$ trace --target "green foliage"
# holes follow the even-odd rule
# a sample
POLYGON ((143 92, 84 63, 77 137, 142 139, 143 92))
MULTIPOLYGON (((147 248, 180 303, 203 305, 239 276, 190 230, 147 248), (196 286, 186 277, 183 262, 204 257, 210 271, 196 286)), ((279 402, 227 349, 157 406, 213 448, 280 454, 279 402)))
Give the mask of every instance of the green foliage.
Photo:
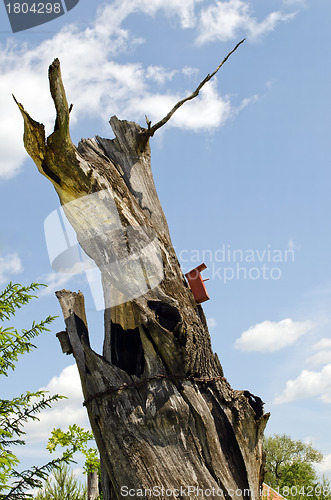
POLYGON ((97 449, 93 448, 88 448, 87 442, 94 439, 93 433, 75 425, 69 426, 69 430, 65 432, 60 429, 53 429, 52 434, 48 442, 47 448, 51 453, 56 449, 58 445, 66 449, 63 455, 71 459, 76 452, 79 451, 83 453, 85 457, 85 465, 84 472, 89 473, 100 470, 100 463, 97 449))
POLYGON ((313 448, 311 444, 306 444, 299 440, 293 440, 287 435, 276 435, 270 437, 266 437, 264 443, 264 447, 266 454, 266 472, 264 481, 282 495, 290 500, 301 500, 304 498, 315 498, 319 500, 325 500, 330 497, 329 493, 325 496, 327 492, 327 483, 319 481, 315 470, 313 464, 323 461, 323 456, 320 452, 313 448))
POLYGON ((8 484, 4 489, 10 490, 0 495, 0 500, 25 500, 33 498, 31 493, 27 493, 27 490, 41 486, 43 481, 47 479, 50 472, 60 467, 63 462, 63 459, 56 459, 43 466, 39 467, 34 466, 27 470, 20 472, 12 468, 10 476, 12 481, 10 487, 8 484))
MULTIPOLYGON (((27 392, 10 400, 0 398, 0 500, 19 500, 33 497, 25 491, 28 489, 41 485, 41 480, 45 480, 52 469, 62 463, 60 459, 54 460, 41 467, 35 467, 19 473, 15 468, 20 462, 12 450, 14 446, 26 444, 22 438, 25 434, 23 428, 28 421, 38 420, 37 414, 44 409, 50 407, 53 402, 63 398, 59 395, 47 396, 45 390, 35 392, 27 392)), ((48 326, 55 318, 50 316, 38 323, 34 322, 29 330, 24 330, 20 333, 12 326, 0 327, 0 375, 8 376, 9 370, 14 370, 20 355, 30 352, 35 346, 31 343, 32 339, 41 333, 48 330, 48 326)), ((27 287, 10 283, 0 294, 0 322, 9 321, 17 310, 28 303, 35 295, 30 294, 43 285, 34 283, 27 287)))
MULTIPOLYGON (((29 330, 24 330, 20 333, 14 328, 10 326, 5 328, 0 325, 0 347, 1 351, 0 362, 0 375, 8 375, 9 368, 14 370, 15 364, 18 360, 18 356, 29 352, 36 347, 30 341, 35 337, 44 331, 49 331, 46 325, 50 324, 56 317, 48 316, 46 319, 37 324, 34 322, 29 330)), ((34 283, 25 287, 18 284, 9 283, 5 290, 0 293, 0 321, 8 320, 15 315, 16 310, 27 304, 31 299, 37 296, 30 294, 41 286, 46 286, 34 283)))
POLYGON ((322 480, 318 481, 315 486, 313 499, 316 500, 331 500, 331 484, 329 480, 323 476, 322 480))
POLYGON ((58 469, 53 472, 53 477, 49 477, 41 491, 35 496, 35 500, 86 500, 87 493, 86 488, 81 485, 67 465, 62 464, 58 469))

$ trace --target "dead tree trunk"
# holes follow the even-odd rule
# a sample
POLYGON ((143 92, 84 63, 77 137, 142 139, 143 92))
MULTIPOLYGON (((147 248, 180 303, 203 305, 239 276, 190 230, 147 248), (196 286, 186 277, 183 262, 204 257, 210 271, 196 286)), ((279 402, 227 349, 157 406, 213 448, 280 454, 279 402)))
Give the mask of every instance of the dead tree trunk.
POLYGON ((50 87, 57 114, 54 132, 46 139, 43 125, 33 120, 18 102, 25 124, 24 145, 41 173, 52 182, 68 219, 76 231, 80 245, 101 270, 105 302, 105 330, 103 355, 96 354, 90 347, 83 295, 65 290, 56 293, 61 305, 73 353, 79 370, 85 402, 91 425, 101 455, 105 500, 127 496, 139 498, 142 490, 147 490, 146 496, 166 496, 170 498, 225 497, 258 499, 263 469, 262 438, 268 415, 264 414, 262 402, 246 391, 233 390, 224 377, 217 355, 213 354, 205 317, 201 306, 197 304, 180 268, 170 237, 167 222, 156 192, 151 172, 149 137, 170 118, 174 111, 187 100, 196 96, 201 88, 221 66, 204 80, 193 94, 176 105, 165 119, 153 126, 147 120, 148 128, 112 117, 110 123, 115 135, 113 140, 99 138, 83 140, 75 148, 69 134, 69 110, 61 77, 59 61, 55 60, 49 70, 50 87))

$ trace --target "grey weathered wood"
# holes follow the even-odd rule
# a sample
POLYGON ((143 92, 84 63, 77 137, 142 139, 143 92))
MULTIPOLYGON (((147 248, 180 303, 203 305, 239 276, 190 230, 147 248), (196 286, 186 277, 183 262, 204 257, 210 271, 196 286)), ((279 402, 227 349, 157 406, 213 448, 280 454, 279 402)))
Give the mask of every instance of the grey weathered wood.
MULTIPOLYGON (((57 292, 80 377, 89 419, 101 456, 105 499, 121 498, 121 487, 151 489, 157 485, 173 491, 169 498, 197 498, 196 492, 177 496, 174 491, 181 487, 197 487, 203 490, 221 489, 225 497, 258 499, 263 475, 262 438, 268 415, 264 414, 261 402, 246 391, 234 391, 225 378, 218 358, 212 351, 210 337, 202 307, 196 303, 183 275, 171 241, 168 225, 156 192, 152 176, 148 131, 135 123, 112 117, 110 123, 115 135, 113 140, 99 138, 83 140, 75 148, 69 136, 69 110, 61 77, 59 61, 55 60, 49 70, 52 97, 56 105, 57 117, 54 133, 46 140, 43 126, 33 120, 18 102, 25 123, 24 144, 42 174, 52 182, 68 219, 74 228, 81 246, 101 269, 105 301, 105 331, 103 356, 91 350, 83 294, 64 290, 57 292), (121 297, 140 283, 129 260, 127 273, 118 273, 112 263, 126 258, 129 246, 133 256, 149 248, 143 266, 153 270, 161 263, 163 274, 162 282, 121 304, 121 297), (120 229, 113 223, 120 220, 120 229), (99 215, 108 214, 108 220, 99 215)), ((207 493, 198 498, 210 498, 207 493)))
POLYGON ((61 331, 56 334, 61 346, 62 352, 68 355, 72 354, 73 352, 69 337, 66 331, 61 331))
POLYGON ((99 496, 99 484, 98 471, 88 472, 87 489, 87 500, 97 500, 99 496))

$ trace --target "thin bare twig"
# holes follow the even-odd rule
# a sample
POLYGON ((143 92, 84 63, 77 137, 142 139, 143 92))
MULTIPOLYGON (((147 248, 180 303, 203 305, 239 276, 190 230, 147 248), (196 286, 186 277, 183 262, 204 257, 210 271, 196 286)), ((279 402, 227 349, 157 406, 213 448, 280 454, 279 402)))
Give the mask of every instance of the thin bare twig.
POLYGON ((213 73, 207 75, 192 94, 176 103, 169 113, 161 120, 155 124, 156 125, 151 126, 151 122, 148 123, 148 128, 143 130, 143 134, 147 137, 152 137, 156 131, 169 121, 169 120, 178 108, 182 106, 186 102, 193 99, 193 98, 197 97, 201 89, 219 70, 228 59, 246 39, 243 39, 236 45, 232 51, 228 53, 228 54, 218 66, 213 73))

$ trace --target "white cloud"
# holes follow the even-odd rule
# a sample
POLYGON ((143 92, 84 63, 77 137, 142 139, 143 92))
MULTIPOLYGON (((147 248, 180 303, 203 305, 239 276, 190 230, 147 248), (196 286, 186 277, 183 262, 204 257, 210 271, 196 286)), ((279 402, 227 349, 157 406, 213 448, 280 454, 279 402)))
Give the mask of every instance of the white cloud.
POLYGON ((207 318, 207 323, 209 328, 211 329, 216 327, 217 323, 215 318, 211 317, 209 318, 207 318))
POLYGON ((324 456, 323 462, 315 464, 315 467, 319 475, 324 475, 322 474, 329 475, 331 474, 331 454, 327 454, 329 455, 324 456))
MULTIPOLYGON (((278 22, 285 20, 289 17, 279 12, 272 12, 260 23, 250 14, 248 4, 242 0, 232 0, 204 6, 201 0, 117 0, 98 9, 95 21, 83 31, 73 24, 67 25, 52 37, 33 47, 11 39, 0 51, 0 107, 1 111, 0 136, 1 159, 0 166, 0 177, 7 178, 16 175, 27 155, 22 144, 23 125, 21 116, 12 98, 12 92, 33 118, 45 124, 47 134, 51 133, 54 121, 54 107, 49 94, 47 71, 49 65, 56 56, 60 59, 63 77, 69 102, 75 104, 70 118, 72 126, 85 116, 100 117, 106 122, 113 113, 122 118, 144 122, 145 113, 151 120, 162 118, 183 95, 155 93, 155 83, 164 83, 172 78, 180 70, 164 68, 160 65, 144 67, 139 63, 116 63, 116 57, 125 50, 132 50, 144 41, 122 27, 122 23, 128 16, 139 12, 154 17, 158 12, 178 19, 181 28, 197 29, 199 43, 219 39, 225 40, 236 38, 238 29, 246 29, 253 38, 274 29, 278 22)), ((228 119, 232 111, 229 98, 223 98, 219 95, 215 85, 210 82, 198 98, 178 111, 170 122, 170 126, 183 127, 193 130, 218 127, 228 119)), ((196 69, 182 68, 184 75, 192 76, 196 69)))
POLYGON ((10 254, 3 257, 0 256, 0 284, 6 283, 10 279, 9 276, 13 274, 17 274, 22 273, 23 269, 21 261, 18 255, 16 253, 10 254))
POLYGON ((79 400, 82 401, 82 394, 81 385, 79 377, 78 370, 76 364, 73 364, 63 369, 59 376, 55 376, 52 378, 44 389, 49 392, 53 394, 57 393, 66 396, 72 400, 75 401, 79 400))
POLYGON ((324 365, 330 363, 331 363, 331 339, 329 338, 324 338, 314 345, 312 349, 316 351, 318 351, 317 352, 308 358, 308 362, 313 365, 316 366, 324 365))
POLYGON ((146 78, 151 80, 159 84, 163 84, 167 81, 172 79, 173 77, 177 72, 176 70, 170 71, 166 71, 163 67, 159 66, 149 66, 146 71, 146 78))
POLYGON ((289 318, 287 318, 279 322, 265 321, 250 327, 248 330, 244 331, 240 337, 235 341, 235 348, 245 351, 270 352, 274 352, 293 344, 302 336, 309 332, 315 325, 310 321, 296 322, 289 318))
POLYGON ((239 106, 233 109, 233 115, 237 115, 244 109, 251 104, 256 102, 259 100, 259 96, 258 95, 254 95, 254 96, 243 99, 239 106))
POLYGON ((314 345, 313 348, 315 350, 320 350, 331 349, 331 338, 322 338, 319 342, 314 345))
POLYGON ((43 288, 39 293, 39 296, 43 296, 47 295, 52 294, 56 291, 60 290, 65 287, 65 286, 74 276, 73 274, 52 272, 44 276, 41 280, 48 286, 43 288))
MULTIPOLYGON (((45 124, 47 134, 51 133, 54 121, 54 107, 49 94, 47 71, 49 65, 55 57, 59 57, 64 81, 69 102, 75 103, 70 119, 73 126, 83 116, 102 117, 106 122, 113 113, 123 118, 143 121, 146 113, 152 120, 156 114, 160 120, 182 96, 154 94, 155 81, 162 83, 172 78, 177 70, 166 70, 161 66, 144 68, 138 63, 121 64, 113 60, 121 50, 140 42, 119 26, 127 14, 139 10, 151 14, 162 7, 169 13, 174 13, 176 9, 182 20, 189 19, 188 6, 183 6, 179 1, 161 2, 129 2, 116 2, 100 11, 93 25, 80 32, 74 25, 67 26, 51 38, 32 48, 9 41, 0 53, 0 70, 2 77, 0 83, 0 107, 2 111, 0 134, 1 159, 0 168, 0 177, 10 177, 17 173, 26 155, 22 143, 23 126, 20 114, 12 98, 12 92, 33 118, 45 124)), ((215 86, 210 86, 197 102, 191 112, 183 112, 172 122, 172 126, 185 126, 192 129, 206 128, 221 125, 228 114, 229 102, 219 97, 215 86), (201 120, 192 113, 202 111, 201 120), (210 110, 211 115, 208 120, 206 115, 210 110)))
MULTIPOLYGON (((66 430, 68 426, 75 423, 79 426, 87 428, 89 427, 86 410, 82 405, 83 399, 80 380, 76 363, 65 368, 58 376, 54 376, 49 382, 46 387, 41 389, 48 391, 49 395, 60 394, 68 398, 54 403, 50 409, 43 410, 38 416, 39 421, 29 422, 24 429, 27 434, 27 443, 34 444, 48 439, 53 428, 59 428, 66 430)), ((33 453, 33 449, 30 451, 33 453)))
POLYGON ((181 27, 184 28, 192 28, 195 24, 196 20, 195 11, 195 6, 204 1, 202 0, 182 0, 118 0, 109 7, 111 14, 115 13, 115 18, 117 22, 121 22, 129 15, 136 12, 142 12, 148 15, 154 16, 157 12, 161 10, 168 16, 175 16, 179 18, 181 27))
MULTIPOLYGON (((231 114, 231 109, 230 99, 218 96, 216 80, 209 82, 202 88, 199 99, 195 99, 184 104, 173 116, 166 126, 179 127, 183 129, 198 130, 203 129, 214 128, 224 124, 231 114)), ((158 121, 164 117, 183 96, 146 93, 144 96, 133 98, 129 101, 127 111, 139 115, 145 114, 154 122, 158 121)), ((191 93, 187 91, 187 96, 191 93)))
POLYGON ((321 366, 331 362, 331 349, 330 349, 326 351, 321 351, 316 353, 308 358, 308 362, 312 365, 317 366, 321 366))
POLYGON ((287 14, 280 11, 274 11, 270 13, 260 22, 252 16, 249 3, 242 0, 229 0, 227 1, 217 1, 201 11, 199 23, 199 34, 197 40, 198 44, 202 44, 218 40, 223 41, 232 40, 241 36, 245 36, 250 39, 254 40, 271 31, 273 31, 278 23, 290 20, 294 17, 294 13, 287 14))
POLYGON ((283 404, 294 400, 312 397, 319 397, 320 400, 325 403, 331 403, 331 363, 325 366, 320 372, 314 371, 303 370, 297 378, 293 380, 288 380, 284 390, 281 394, 276 396, 274 400, 274 404, 283 404))
POLYGON ((182 70, 182 74, 189 78, 193 78, 192 77, 196 78, 198 74, 199 71, 198 68, 188 67, 190 66, 185 66, 182 70))
POLYGON ((4 80, 0 84, 0 106, 2 114, 7 118, 0 120, 0 149, 1 153, 0 168, 0 176, 6 179, 13 177, 19 172, 21 165, 26 157, 26 153, 23 146, 23 121, 17 120, 17 108, 15 109, 14 100, 13 102, 3 94, 4 80))

